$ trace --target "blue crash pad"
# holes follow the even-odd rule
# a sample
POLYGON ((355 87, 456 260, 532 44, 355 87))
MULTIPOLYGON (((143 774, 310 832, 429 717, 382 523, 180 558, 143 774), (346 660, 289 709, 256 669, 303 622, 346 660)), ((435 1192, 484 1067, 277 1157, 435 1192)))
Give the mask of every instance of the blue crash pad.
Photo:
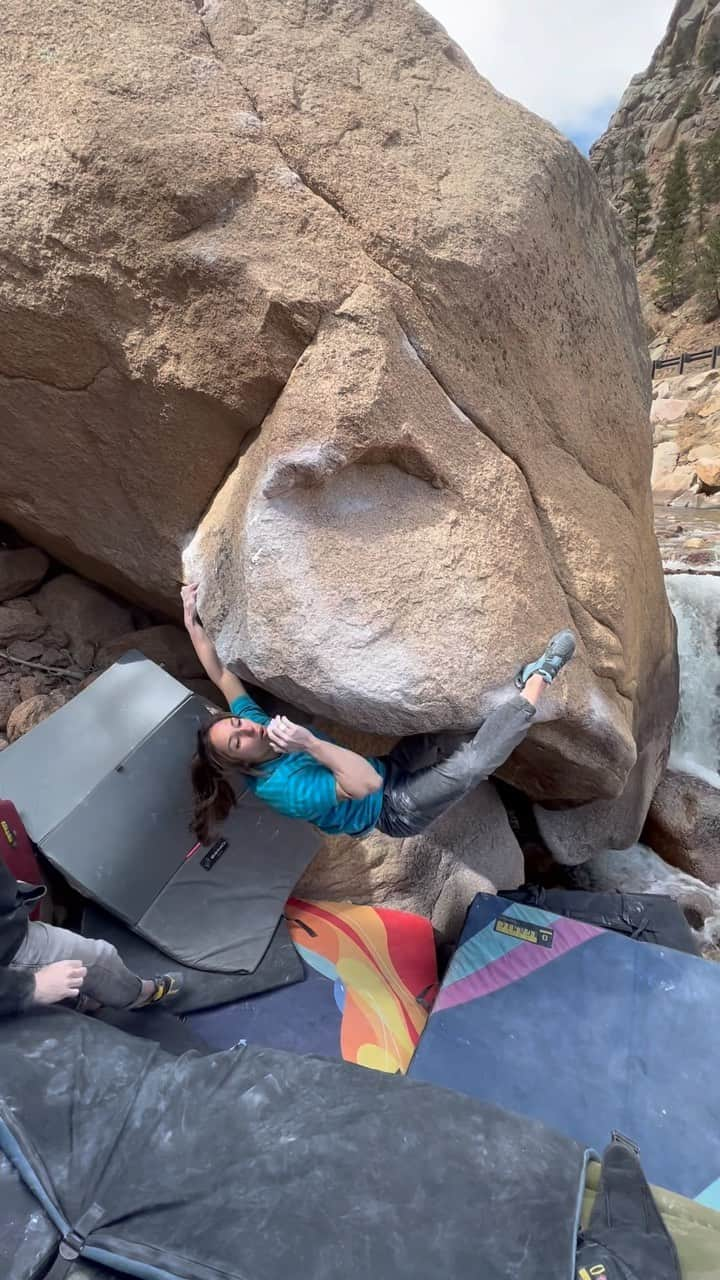
POLYGON ((619 1130, 638 1143, 648 1180, 693 1199, 720 1175, 720 967, 703 959, 640 942, 535 908, 480 894, 470 908, 461 939, 410 1068, 410 1078, 431 1082, 540 1120, 588 1147, 601 1151, 611 1130, 619 1130))

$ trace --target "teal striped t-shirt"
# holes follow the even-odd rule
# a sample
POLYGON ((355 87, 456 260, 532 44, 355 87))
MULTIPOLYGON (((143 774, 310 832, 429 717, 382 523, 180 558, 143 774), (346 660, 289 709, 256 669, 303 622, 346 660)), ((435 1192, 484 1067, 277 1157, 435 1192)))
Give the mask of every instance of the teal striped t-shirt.
MULTIPOLYGON (((383 788, 361 799, 337 801, 336 780, 331 771, 319 763, 307 752, 299 751, 280 756, 258 766, 258 776, 245 775, 245 781, 252 792, 277 811, 287 816, 304 820, 331 834, 362 835, 374 828, 379 818, 383 800, 383 788)), ((270 717, 246 694, 229 703, 232 715, 268 725, 270 717)), ((374 757, 366 757, 384 780, 386 771, 383 761, 374 757)), ((331 741, 325 734, 312 730, 316 737, 331 741)))

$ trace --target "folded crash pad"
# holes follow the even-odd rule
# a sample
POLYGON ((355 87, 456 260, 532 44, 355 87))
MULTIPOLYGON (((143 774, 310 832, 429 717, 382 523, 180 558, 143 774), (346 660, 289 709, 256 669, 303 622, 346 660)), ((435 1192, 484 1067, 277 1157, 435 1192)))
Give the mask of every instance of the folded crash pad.
POLYGON ((509 901, 531 905, 561 916, 565 916, 617 932, 636 939, 697 955, 700 951, 692 931, 679 903, 665 895, 645 894, 625 894, 613 891, 589 891, 558 888, 547 889, 530 885, 502 894, 509 901))
POLYGON ((572 1277, 585 1159, 581 1146, 535 1123, 454 1094, 339 1063, 256 1049, 174 1059, 147 1043, 64 1009, 47 1009, 5 1023, 0 1041, 0 1146, 31 1192, 2 1223, 3 1248, 10 1263, 3 1280, 39 1280, 47 1264, 49 1230, 53 1257, 65 1256, 67 1268, 56 1262, 53 1277, 66 1277, 77 1258, 129 1274, 166 1280, 281 1280, 294 1273, 320 1280, 365 1280, 372 1274, 387 1280, 437 1280, 438 1274, 516 1280, 535 1258, 553 1280, 572 1277))
POLYGON ((317 1053, 388 1072, 405 1071, 427 1021, 428 1011, 437 992, 437 970, 433 931, 429 920, 408 913, 347 903, 305 901, 293 898, 287 902, 286 917, 290 934, 305 967, 305 981, 289 991, 277 991, 192 1017, 193 1028, 215 1048, 227 1048, 240 1040, 301 1053, 317 1053))
POLYGON ((720 1002, 720 967, 692 955, 647 944, 581 922, 488 895, 479 895, 471 906, 461 938, 409 1072, 411 1078, 432 1081, 539 1119, 599 1151, 613 1129, 629 1135, 639 1146, 646 1175, 653 1182, 693 1199, 720 1174, 720 1022, 714 1014, 720 1002))
POLYGON ((154 976, 171 969, 182 974, 181 992, 172 1000, 172 1011, 177 1014, 223 1005, 256 994, 302 981, 303 965, 290 937, 284 918, 280 920, 272 939, 257 968, 251 973, 218 973, 183 965, 174 958, 170 959, 157 948, 133 932, 109 913, 90 903, 83 913, 82 932, 84 936, 102 938, 113 944, 128 967, 140 976, 154 976))
POLYGON ((97 902, 171 957, 191 967, 227 973, 254 971, 269 946, 288 896, 319 845, 320 834, 309 825, 278 815, 247 791, 208 847, 199 845, 189 833, 192 804, 189 769, 198 730, 214 709, 140 654, 129 654, 69 703, 0 755, 0 794, 12 798, 30 834, 48 860, 83 895, 97 902))
MULTIPOLYGON (((662 1188, 651 1187, 652 1197, 675 1244, 680 1262, 682 1280, 717 1280, 720 1255, 720 1213, 662 1188)), ((583 1202, 582 1221, 584 1226, 589 1223, 600 1182, 600 1164, 590 1160, 586 1175, 586 1187, 583 1202)))

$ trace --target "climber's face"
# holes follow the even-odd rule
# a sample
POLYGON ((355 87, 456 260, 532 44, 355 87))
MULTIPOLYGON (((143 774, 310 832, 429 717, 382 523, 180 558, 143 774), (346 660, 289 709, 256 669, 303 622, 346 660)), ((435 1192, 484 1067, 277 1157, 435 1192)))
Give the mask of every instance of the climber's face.
POLYGON ((266 727, 246 718, 232 716, 228 716, 215 722, 208 731, 208 739, 215 754, 224 761, 231 764, 250 765, 258 763, 268 758, 268 741, 266 727))

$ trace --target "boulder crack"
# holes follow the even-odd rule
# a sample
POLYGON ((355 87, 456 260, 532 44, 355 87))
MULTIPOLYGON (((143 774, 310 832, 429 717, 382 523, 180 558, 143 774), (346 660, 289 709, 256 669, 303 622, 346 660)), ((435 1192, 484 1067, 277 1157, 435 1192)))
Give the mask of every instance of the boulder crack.
POLYGON ((99 368, 87 381, 77 384, 59 385, 49 380, 43 379, 27 374, 13 374, 0 370, 0 379, 7 381, 16 381, 29 382, 62 393, 78 393, 88 391, 104 372, 112 367, 109 363, 99 368))

